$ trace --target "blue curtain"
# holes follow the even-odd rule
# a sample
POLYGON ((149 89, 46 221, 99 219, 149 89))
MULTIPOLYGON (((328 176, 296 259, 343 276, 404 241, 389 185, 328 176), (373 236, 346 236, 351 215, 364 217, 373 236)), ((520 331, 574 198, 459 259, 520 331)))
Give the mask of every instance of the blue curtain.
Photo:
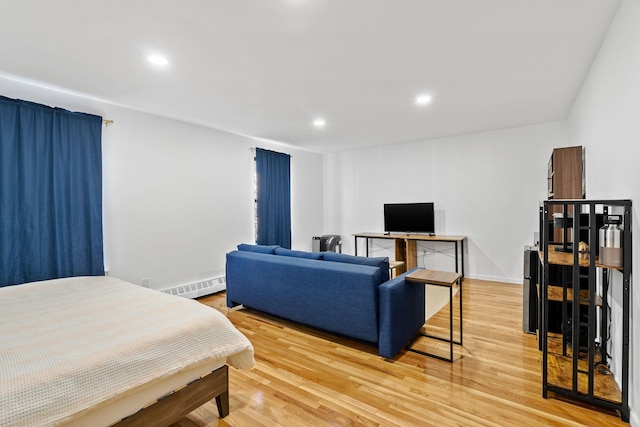
POLYGON ((104 275, 102 217, 102 168, 101 141, 102 117, 72 112, 24 101, 0 97, 0 287, 34 281, 82 275, 104 275))
POLYGON ((291 218, 290 195, 290 155, 257 148, 256 153, 257 199, 257 243, 265 245, 279 245, 285 248, 291 248, 291 218))

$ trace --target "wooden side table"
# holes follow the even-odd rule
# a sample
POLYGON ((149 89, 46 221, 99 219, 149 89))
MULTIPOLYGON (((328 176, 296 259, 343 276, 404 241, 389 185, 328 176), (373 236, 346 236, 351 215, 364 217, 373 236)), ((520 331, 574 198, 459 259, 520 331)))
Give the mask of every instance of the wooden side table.
POLYGON ((389 278, 393 278, 398 276, 400 274, 404 273, 404 264, 406 264, 402 261, 389 261, 389 278))
POLYGON ((444 360, 449 362, 453 362, 453 345, 456 344, 462 346, 463 342, 462 318, 462 274, 458 273, 428 270, 423 269, 414 271, 405 277, 406 282, 419 284, 440 286, 449 288, 449 339, 445 338, 426 334, 420 332, 415 336, 407 346, 406 349, 410 351, 444 360), (450 354, 449 358, 411 348, 417 339, 422 336, 448 342, 450 346, 450 354), (457 283, 459 287, 459 313, 460 319, 459 332, 460 334, 459 341, 454 341, 453 334, 453 288, 457 283))

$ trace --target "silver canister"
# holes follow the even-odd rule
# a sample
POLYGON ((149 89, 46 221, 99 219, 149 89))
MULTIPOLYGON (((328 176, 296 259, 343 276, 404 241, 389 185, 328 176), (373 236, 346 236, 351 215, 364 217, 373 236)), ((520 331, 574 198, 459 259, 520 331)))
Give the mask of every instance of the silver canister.
POLYGON ((622 267, 623 263, 623 251, 622 247, 623 231, 621 225, 622 219, 620 215, 607 215, 605 218, 603 227, 599 229, 599 260, 602 265, 614 267, 622 267))

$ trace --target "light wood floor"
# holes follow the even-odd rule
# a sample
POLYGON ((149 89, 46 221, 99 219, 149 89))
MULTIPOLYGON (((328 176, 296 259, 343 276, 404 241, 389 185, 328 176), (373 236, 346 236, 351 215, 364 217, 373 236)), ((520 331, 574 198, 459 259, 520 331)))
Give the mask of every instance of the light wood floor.
MULTIPOLYGON (((201 302, 220 310, 249 338, 255 349, 256 367, 249 371, 230 369, 230 414, 223 420, 218 419, 215 402, 209 402, 180 421, 173 427, 214 426, 535 426, 547 425, 566 426, 624 426, 617 414, 552 398, 542 399, 539 360, 536 336, 522 332, 522 286, 502 283, 465 279, 463 286, 464 349, 456 348, 454 364, 410 352, 403 351, 393 359, 384 359, 377 355, 377 349, 348 339, 338 337, 245 309, 227 311, 224 292, 203 298, 201 302)), ((449 326, 446 307, 427 322, 428 333, 446 332, 439 325, 449 326)), ((447 356, 448 346, 432 340, 427 343, 430 352, 440 348, 447 356)))

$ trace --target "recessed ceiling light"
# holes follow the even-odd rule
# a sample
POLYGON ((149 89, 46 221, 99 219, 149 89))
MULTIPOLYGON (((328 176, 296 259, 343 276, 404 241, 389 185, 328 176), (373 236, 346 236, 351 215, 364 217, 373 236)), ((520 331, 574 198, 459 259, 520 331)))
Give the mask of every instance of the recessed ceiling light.
POLYGON ((415 101, 417 105, 422 106, 427 105, 432 101, 432 97, 430 95, 426 94, 422 94, 417 97, 415 101))
POLYGON ((326 126, 326 122, 325 120, 321 118, 318 118, 313 121, 313 126, 318 128, 322 128, 326 126))
POLYGON ((147 57, 147 60, 153 65, 159 67, 164 67, 168 66, 169 62, 167 58, 165 56, 157 54, 152 54, 147 57))

